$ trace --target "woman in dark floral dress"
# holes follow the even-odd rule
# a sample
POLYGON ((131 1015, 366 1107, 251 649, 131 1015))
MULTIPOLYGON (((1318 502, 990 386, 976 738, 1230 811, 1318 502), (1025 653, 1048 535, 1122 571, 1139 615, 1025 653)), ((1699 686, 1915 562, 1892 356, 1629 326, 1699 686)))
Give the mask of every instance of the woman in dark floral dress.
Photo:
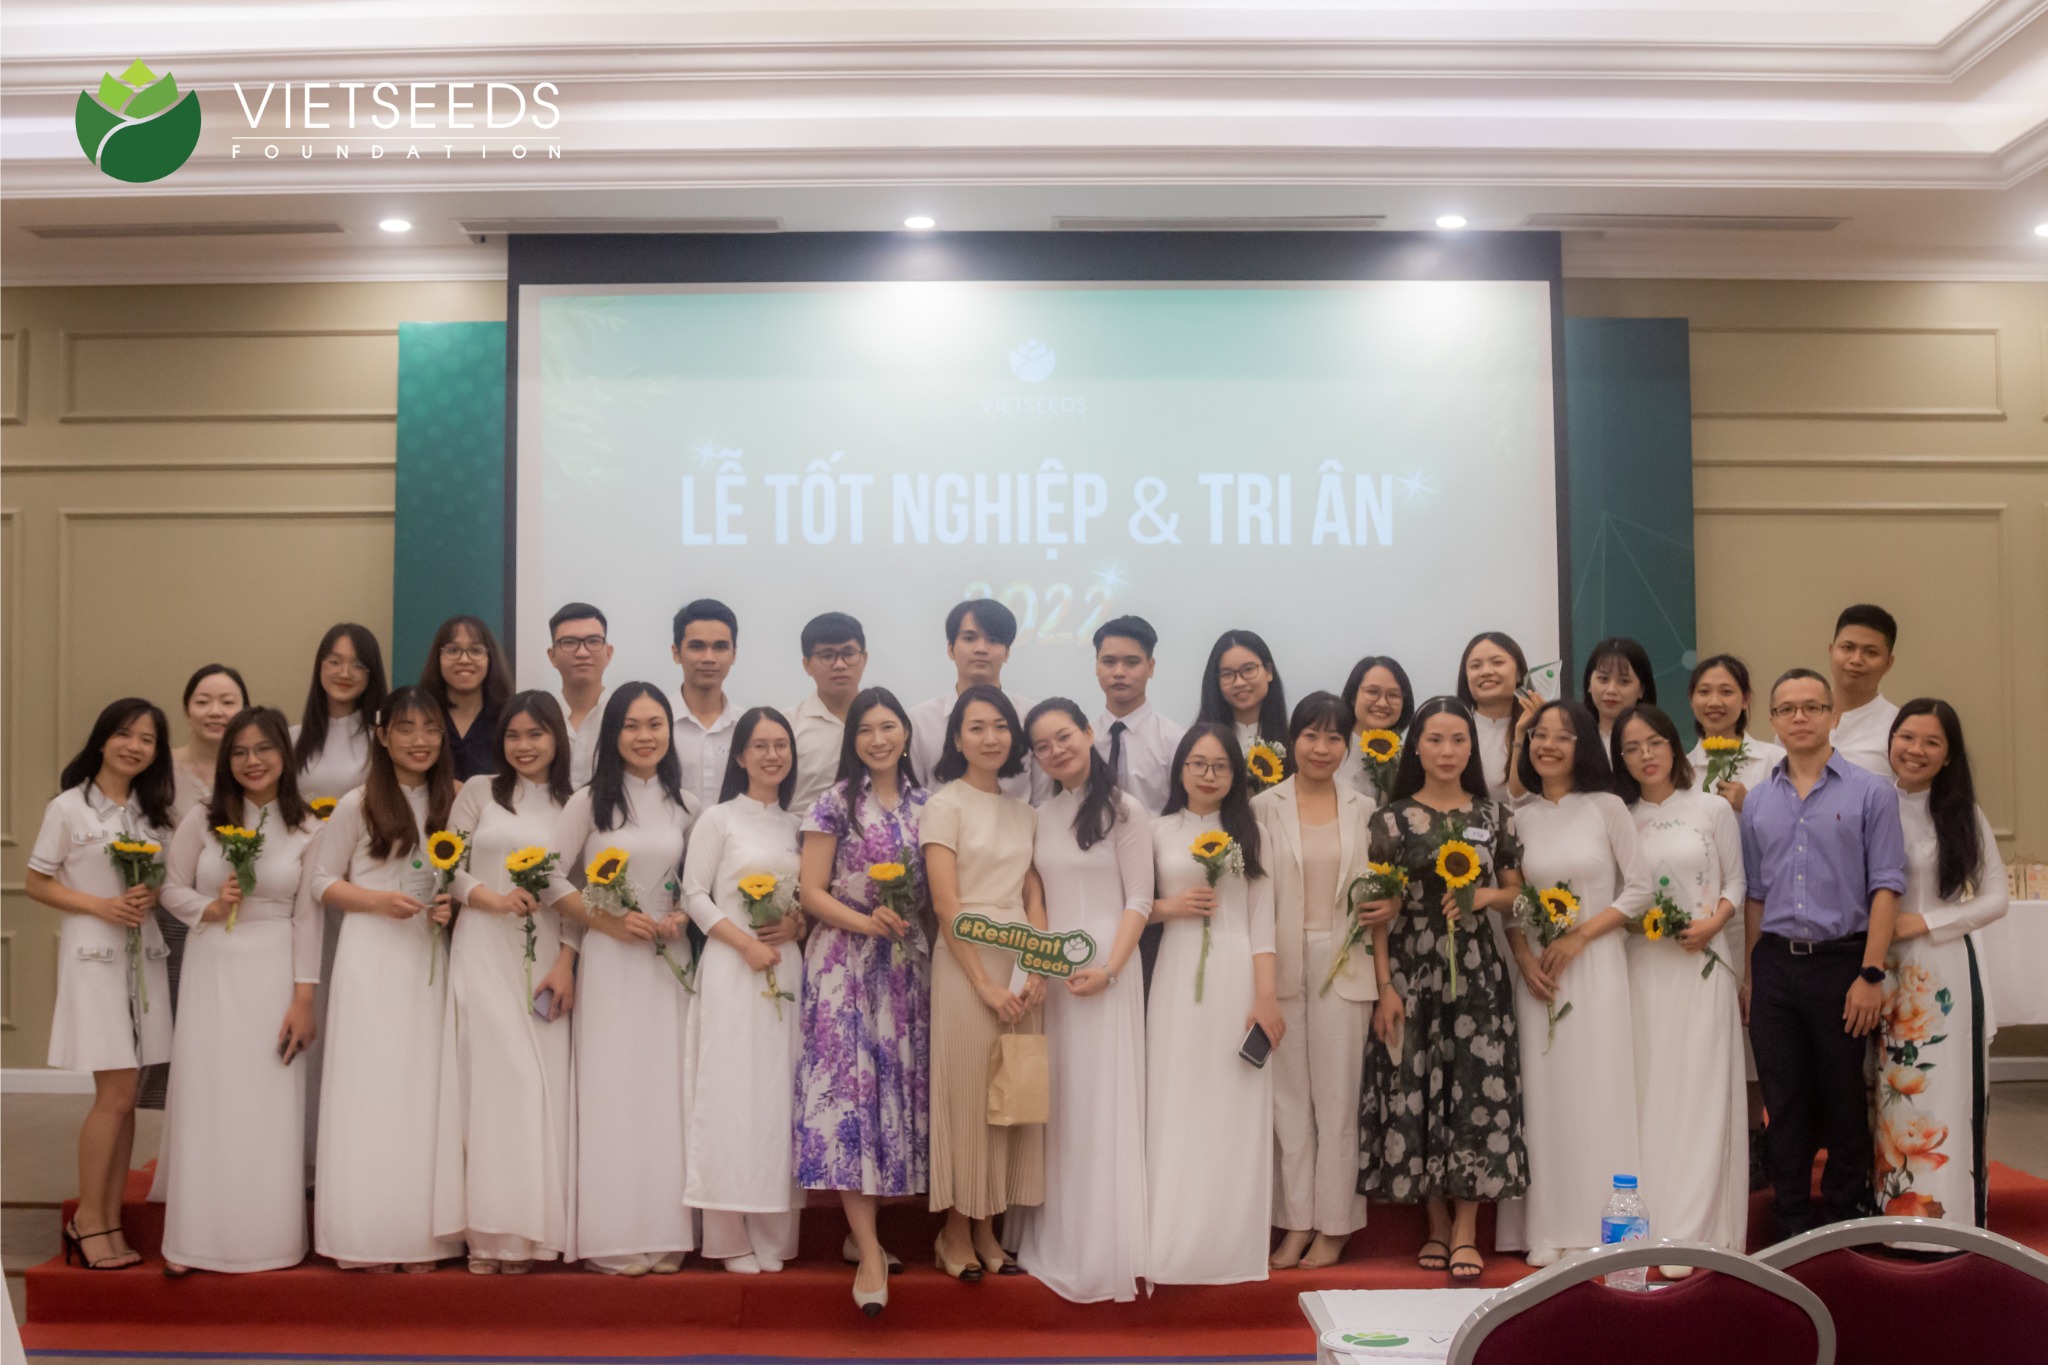
POLYGON ((1381 987, 1373 1028, 1380 1045, 1367 1047, 1361 1094, 1359 1191, 1377 1200, 1427 1204, 1430 1231, 1417 1259, 1423 1269, 1448 1269, 1456 1280, 1475 1280, 1484 1269, 1475 1241, 1478 1204, 1523 1195, 1527 1179, 1512 983, 1486 912, 1511 913, 1519 886, 1521 853, 1507 806, 1488 797, 1470 711, 1456 700, 1439 696, 1416 711, 1389 804, 1371 817, 1370 860, 1398 865, 1409 878, 1400 913, 1389 926, 1390 962, 1380 967, 1381 987), (1450 883, 1472 870, 1478 874, 1459 892, 1450 883), (1469 908, 1457 911, 1454 934, 1451 916, 1461 894, 1469 908), (1455 944, 1455 974, 1446 949, 1455 944))
POLYGON ((907 755, 911 732, 905 709, 886 689, 869 689, 850 702, 838 776, 803 819, 801 906, 817 922, 807 945, 802 1003, 803 1050, 796 1076, 795 1150, 797 1183, 807 1190, 838 1190, 852 1230, 844 1255, 857 1265, 854 1301, 873 1316, 885 1302, 889 1256, 876 1239, 875 1212, 878 1198, 923 1193, 928 1185, 928 1113, 931 938, 919 831, 926 792, 914 784, 907 755), (913 893, 901 916, 886 906, 869 870, 884 864, 899 864, 913 893))

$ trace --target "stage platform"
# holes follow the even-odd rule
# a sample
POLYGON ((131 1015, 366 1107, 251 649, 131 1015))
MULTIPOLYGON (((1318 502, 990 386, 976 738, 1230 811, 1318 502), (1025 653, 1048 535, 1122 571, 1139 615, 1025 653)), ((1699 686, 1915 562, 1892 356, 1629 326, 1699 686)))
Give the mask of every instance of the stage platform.
MULTIPOLYGON (((1169 1286, 1129 1304, 1070 1305, 1027 1276, 960 1285, 931 1268, 935 1218, 915 1207, 883 1210, 883 1240, 907 1265, 892 1281, 890 1307, 878 1321, 861 1318, 850 1299, 851 1270, 837 1259, 845 1224, 834 1202, 806 1211, 801 1257, 779 1275, 739 1276, 693 1258, 680 1275, 629 1280, 546 1266, 525 1277, 472 1276, 456 1261, 429 1275, 345 1273, 316 1258, 295 1269, 243 1276, 202 1274, 175 1281, 161 1275, 162 1206, 143 1203, 148 1177, 139 1171, 131 1182, 127 1227, 146 1264, 133 1270, 100 1274, 52 1261, 27 1272, 27 1317, 22 1336, 29 1350, 121 1354, 511 1357, 515 1358, 789 1358, 1095 1360, 1307 1357, 1315 1348, 1296 1295, 1315 1289, 1448 1287, 1448 1276, 1412 1264, 1424 1228, 1419 1210, 1377 1204, 1340 1264, 1328 1270, 1275 1273, 1263 1283, 1213 1287, 1169 1286)), ((2031 1246, 2048 1251, 2048 1182, 1994 1163, 1991 1180, 1991 1226, 2031 1246)), ((1482 1285, 1503 1286, 1531 1273, 1517 1256, 1492 1257, 1482 1285)), ((1761 1245, 1763 1201, 1752 1199, 1752 1247, 1761 1245)))

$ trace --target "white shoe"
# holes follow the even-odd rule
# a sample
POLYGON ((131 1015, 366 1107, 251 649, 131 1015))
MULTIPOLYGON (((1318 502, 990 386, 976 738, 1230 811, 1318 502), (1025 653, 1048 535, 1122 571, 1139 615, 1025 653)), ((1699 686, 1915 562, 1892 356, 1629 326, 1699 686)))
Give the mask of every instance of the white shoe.
POLYGON ((1675 1281, 1687 1278, 1694 1272, 1695 1267, 1688 1265, 1664 1265, 1657 1267, 1665 1280, 1675 1281))
POLYGON ((887 1306, 889 1294, 888 1280, 885 1273, 881 1289, 874 1293, 865 1293, 856 1287, 852 1291, 852 1297, 858 1309, 867 1317, 871 1319, 879 1316, 887 1306))
MULTIPOLYGON (((861 1259, 859 1248, 850 1232, 842 1243, 842 1259, 845 1264, 859 1266, 861 1259)), ((896 1255, 885 1248, 884 1253, 889 1273, 893 1275, 902 1272, 902 1263, 896 1255)))
POLYGON ((778 1273, 784 1269, 784 1261, 771 1256, 756 1253, 753 1258, 757 1263, 760 1273, 778 1273))
POLYGON ((724 1259, 723 1264, 725 1270, 732 1273, 755 1275, 761 1273, 763 1268, 756 1256, 751 1254, 724 1259))
POLYGON ((684 1260, 684 1252, 665 1255, 648 1267, 649 1273, 660 1275, 676 1274, 681 1271, 684 1260))
POLYGON ((1563 1253, 1561 1249, 1553 1248, 1541 1248, 1530 1251, 1525 1258, 1526 1264, 1533 1268, 1542 1269, 1555 1264, 1562 1259, 1563 1253))

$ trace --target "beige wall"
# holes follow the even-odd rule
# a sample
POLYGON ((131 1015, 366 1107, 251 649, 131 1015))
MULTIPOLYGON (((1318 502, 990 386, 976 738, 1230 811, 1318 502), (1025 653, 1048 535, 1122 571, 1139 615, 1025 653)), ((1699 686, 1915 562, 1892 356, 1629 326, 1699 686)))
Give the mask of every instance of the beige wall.
MULTIPOLYGON (((453 283, 0 290, 0 748, 0 823, 5 1065, 41 1065, 54 986, 56 918, 21 895, 25 856, 58 767, 106 698, 135 691, 172 704, 192 667, 216 657, 244 669, 256 698, 297 713, 320 629, 349 617, 389 634, 396 322, 503 317, 502 285, 453 283)), ((1903 624, 1894 699, 1931 691, 1955 701, 1970 726, 1985 805, 2007 851, 2048 851, 2048 405, 2048 285, 1584 280, 1567 285, 1567 309, 1577 316, 1683 316, 1692 319, 1700 648, 1740 652, 1764 676, 1796 663, 1820 664, 1834 611, 1853 599, 1883 602, 1903 624)))
POLYGON ((0 290, 0 767, 0 990, 5 992, 0 1057, 8 1067, 42 1065, 54 995, 58 917, 22 894, 26 859, 57 772, 106 700, 132 692, 164 704, 182 741, 177 695, 194 666, 217 659, 243 671, 254 699, 299 716, 319 635, 334 620, 357 619, 389 640, 397 323, 503 318, 504 285, 484 282, 0 290))

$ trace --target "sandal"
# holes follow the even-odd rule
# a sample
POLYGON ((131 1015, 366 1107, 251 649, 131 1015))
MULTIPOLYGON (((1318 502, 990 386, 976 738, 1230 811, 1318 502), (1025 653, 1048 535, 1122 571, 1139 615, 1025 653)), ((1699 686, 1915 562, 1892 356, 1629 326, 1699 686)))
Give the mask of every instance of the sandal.
POLYGON ((1425 1241, 1417 1255, 1417 1265, 1422 1270, 1439 1272, 1447 1270, 1449 1266, 1449 1244, 1443 1239, 1432 1237, 1425 1241), (1444 1248, 1443 1254, 1433 1253, 1428 1249, 1433 1246, 1444 1248))
POLYGON ((1470 1262, 1459 1263, 1456 1258, 1460 1251, 1470 1250, 1478 1254, 1479 1248, 1474 1244, 1462 1244, 1452 1248, 1448 1269, 1452 1279, 1459 1282, 1467 1282, 1476 1281, 1484 1274, 1485 1266, 1483 1258, 1476 1263, 1470 1262))
POLYGON ((86 1255, 83 1244, 99 1238, 109 1238, 123 1230, 119 1226, 92 1233, 79 1233, 75 1221, 61 1229, 66 1265, 70 1264, 74 1256, 85 1269, 96 1271, 114 1271, 139 1265, 143 1257, 132 1250, 98 1258, 92 1258, 86 1255))

